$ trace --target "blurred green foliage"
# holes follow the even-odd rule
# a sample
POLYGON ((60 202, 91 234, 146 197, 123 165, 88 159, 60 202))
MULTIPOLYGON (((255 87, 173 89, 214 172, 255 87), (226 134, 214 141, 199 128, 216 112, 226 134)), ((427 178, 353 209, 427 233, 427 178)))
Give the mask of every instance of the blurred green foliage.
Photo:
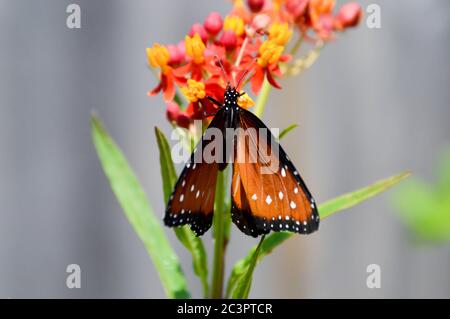
POLYGON ((417 239, 430 242, 445 242, 450 243, 450 149, 448 149, 441 157, 437 166, 437 180, 433 185, 419 178, 411 178, 396 189, 393 198, 393 203, 401 219, 415 235, 417 239))

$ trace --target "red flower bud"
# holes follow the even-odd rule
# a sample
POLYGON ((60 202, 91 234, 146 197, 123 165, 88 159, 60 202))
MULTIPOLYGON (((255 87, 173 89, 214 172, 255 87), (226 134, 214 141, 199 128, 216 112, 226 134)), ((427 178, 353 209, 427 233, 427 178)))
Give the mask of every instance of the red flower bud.
POLYGON ((229 30, 228 30, 223 32, 220 39, 220 43, 228 50, 234 49, 236 47, 237 43, 237 37, 236 35, 233 31, 229 30))
POLYGON ((177 117, 176 120, 177 125, 180 127, 182 127, 188 129, 191 121, 189 116, 188 116, 186 112, 180 112, 177 117))
POLYGON ((247 0, 247 3, 250 9, 253 13, 257 13, 258 12, 262 9, 265 3, 265 0, 247 0))
POLYGON ((356 26, 359 22, 361 18, 362 14, 361 6, 357 3, 353 2, 354 3, 347 3, 342 6, 339 11, 336 17, 337 22, 340 27, 343 28, 352 27, 356 26))
POLYGON ((286 0, 285 6, 290 15, 292 15, 294 18, 296 20, 305 14, 307 7, 309 3, 309 0, 286 0))
POLYGON ((180 113, 180 109, 177 103, 173 102, 168 102, 170 103, 167 103, 166 113, 167 119, 171 122, 176 122, 177 120, 177 118, 180 113))
POLYGON ((205 20, 204 25, 204 27, 209 34, 213 36, 217 35, 222 29, 223 25, 223 22, 221 17, 219 13, 217 12, 213 12, 209 14, 205 20))
POLYGON ((208 36, 208 35, 203 25, 199 24, 200 23, 195 23, 191 28, 188 34, 192 37, 193 36, 196 34, 198 34, 204 43, 206 43, 208 36))
POLYGON ((170 65, 178 64, 183 62, 185 57, 185 54, 181 49, 179 45, 168 45, 167 48, 169 52, 170 57, 169 62, 170 65))

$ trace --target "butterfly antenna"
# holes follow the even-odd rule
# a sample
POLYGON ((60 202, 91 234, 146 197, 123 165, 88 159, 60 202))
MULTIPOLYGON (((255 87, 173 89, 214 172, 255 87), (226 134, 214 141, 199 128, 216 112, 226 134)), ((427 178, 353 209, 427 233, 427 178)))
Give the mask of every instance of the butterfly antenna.
POLYGON ((237 83, 236 88, 240 88, 239 87, 242 81, 250 71, 253 67, 257 59, 255 57, 252 62, 250 64, 241 74, 239 78, 237 83))
POLYGON ((230 86, 230 82, 231 83, 226 71, 220 58, 216 55, 214 55, 215 62, 220 68, 221 69, 223 78, 226 80, 227 84, 227 86, 230 86))

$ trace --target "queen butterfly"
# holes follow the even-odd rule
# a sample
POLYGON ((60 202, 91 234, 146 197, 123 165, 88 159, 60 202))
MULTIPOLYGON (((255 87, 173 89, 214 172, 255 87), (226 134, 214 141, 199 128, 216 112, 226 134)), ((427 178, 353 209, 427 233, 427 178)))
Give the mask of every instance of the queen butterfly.
POLYGON ((315 202, 297 170, 265 124, 254 114, 239 106, 237 102, 239 97, 244 94, 228 84, 224 97, 223 104, 212 98, 208 98, 220 107, 180 175, 168 203, 164 219, 165 226, 174 227, 188 224, 198 237, 202 235, 212 226, 216 180, 218 172, 224 170, 231 156, 233 170, 231 190, 232 203, 231 214, 233 223, 244 233, 254 237, 274 231, 289 231, 307 235, 317 230, 319 226, 319 216, 315 202), (225 142, 214 154, 216 161, 204 160, 205 151, 212 146, 213 141, 225 142), (222 133, 223 139, 209 137, 211 131, 222 133), (228 155, 227 148, 232 141, 232 155, 228 155), (227 138, 230 130, 234 133, 231 139, 227 138))

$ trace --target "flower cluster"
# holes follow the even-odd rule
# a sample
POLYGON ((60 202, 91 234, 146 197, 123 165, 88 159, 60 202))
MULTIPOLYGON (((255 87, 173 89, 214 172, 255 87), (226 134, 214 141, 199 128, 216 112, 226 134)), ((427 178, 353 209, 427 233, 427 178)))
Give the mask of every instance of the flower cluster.
MULTIPOLYGON (((325 42, 333 39, 335 33, 357 25, 361 16, 361 7, 355 3, 346 3, 334 14, 335 0, 246 0, 234 0, 231 12, 225 18, 216 12, 209 14, 203 24, 195 23, 190 29, 184 40, 177 44, 164 46, 156 43, 151 48, 147 48, 147 55, 149 66, 159 69, 159 84, 147 94, 153 96, 161 92, 167 105, 166 115, 169 121, 178 126, 188 128, 194 119, 202 119, 206 121, 216 112, 217 108, 207 97, 211 97, 222 103, 225 86, 229 80, 233 84, 249 72, 252 93, 258 94, 265 79, 275 88, 281 88, 276 79, 284 76, 279 65, 289 63, 299 45, 288 45, 295 32, 299 38, 312 43, 325 42), (188 103, 185 107, 179 94, 182 94, 188 103)), ((241 107, 249 108, 255 104, 247 94, 238 101, 241 107)), ((242 87, 248 83, 243 80, 242 87)))

